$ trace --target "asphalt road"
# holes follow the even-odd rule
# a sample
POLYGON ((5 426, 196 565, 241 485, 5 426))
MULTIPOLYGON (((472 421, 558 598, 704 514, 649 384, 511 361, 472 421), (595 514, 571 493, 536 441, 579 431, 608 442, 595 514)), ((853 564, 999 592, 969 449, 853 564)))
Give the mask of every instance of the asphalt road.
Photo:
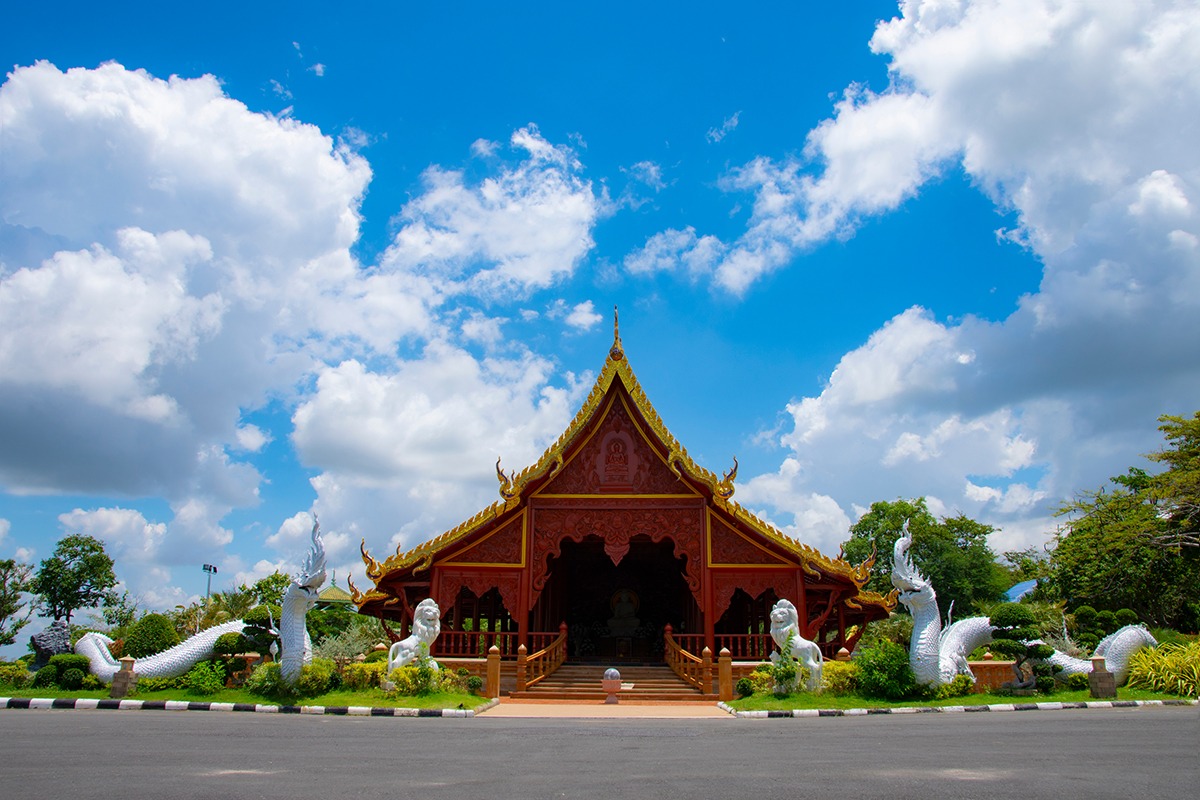
POLYGON ((429 798, 883 798, 889 800, 949 798, 1191 798, 1200 795, 1200 710, 1193 707, 802 719, 599 720, 531 719, 346 718, 204 712, 118 711, 0 711, 0 791, 11 798, 429 798))

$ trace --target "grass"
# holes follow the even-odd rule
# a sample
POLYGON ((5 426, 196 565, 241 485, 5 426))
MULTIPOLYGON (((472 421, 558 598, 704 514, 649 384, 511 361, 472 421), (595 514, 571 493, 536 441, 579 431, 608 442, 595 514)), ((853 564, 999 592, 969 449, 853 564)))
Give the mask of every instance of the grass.
MULTIPOLYGON (((992 693, 969 694, 963 697, 929 700, 908 700, 893 702, 854 695, 835 695, 804 693, 796 694, 781 699, 774 696, 758 694, 729 702, 730 706, 737 711, 811 709, 838 709, 884 707, 917 707, 950 706, 1045 702, 1080 702, 1093 700, 1087 690, 1070 691, 1062 690, 1049 695, 1037 695, 1030 697, 1005 696, 992 693)), ((1119 687, 1117 700, 1155 700, 1182 699, 1178 696, 1160 693, 1148 690, 1119 687)))
MULTIPOLYGON (((129 698, 139 700, 171 700, 193 702, 211 702, 280 705, 360 706, 390 708, 475 708, 487 702, 487 698, 461 693, 435 693, 423 696, 387 698, 381 690, 358 691, 338 690, 313 698, 279 700, 263 698, 240 689, 226 689, 212 695, 199 696, 177 689, 142 691, 129 698)), ((20 689, 0 686, 0 696, 20 698, 57 698, 104 699, 110 697, 107 689, 69 691, 56 688, 20 689)))

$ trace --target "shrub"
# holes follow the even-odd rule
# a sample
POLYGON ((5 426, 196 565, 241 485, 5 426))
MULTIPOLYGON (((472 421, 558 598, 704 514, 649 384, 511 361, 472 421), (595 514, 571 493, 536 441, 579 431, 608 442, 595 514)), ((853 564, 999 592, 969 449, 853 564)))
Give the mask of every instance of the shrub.
POLYGON ((64 671, 58 681, 58 684, 62 689, 72 691, 82 688, 86 674, 82 670, 73 667, 64 671))
POLYGON ((962 697, 972 693, 975 684, 971 677, 965 674, 957 674, 951 682, 940 686, 937 690, 936 696, 940 699, 962 697))
POLYGON ((1089 688, 1089 676, 1085 673, 1075 673, 1067 677, 1064 681, 1066 688, 1073 691, 1086 690, 1089 688))
POLYGON ((133 625, 125 638, 123 652, 125 656, 141 658, 161 652, 179 643, 180 639, 170 619, 163 615, 151 613, 144 616, 133 625))
POLYGON ((1091 633, 1081 633, 1076 636, 1076 642, 1080 647, 1085 648, 1088 652, 1093 651, 1099 642, 1099 637, 1091 633))
POLYGON ((340 680, 334 662, 328 659, 314 658, 311 664, 302 667, 300 676, 297 682, 295 692, 302 697, 314 697, 325 693, 340 686, 340 680))
POLYGON ((1075 609, 1073 616, 1073 627, 1079 633, 1092 633, 1098 629, 1096 609, 1086 604, 1075 609))
POLYGON ((37 671, 31 683, 32 688, 46 688, 55 686, 57 681, 57 667, 48 664, 37 671))
POLYGON ((916 687, 915 677, 909 664, 907 652, 899 645, 887 640, 881 640, 873 645, 859 650, 854 661, 858 667, 858 682, 859 690, 864 696, 892 700, 899 700, 913 693, 916 687))
POLYGON ((267 698, 276 697, 286 694, 290 694, 290 689, 283 684, 278 662, 270 662, 257 665, 245 683, 244 688, 250 693, 267 698))
POLYGON ((250 649, 250 641, 240 632, 230 631, 218 637, 213 646, 213 653, 221 655, 233 655, 246 652, 250 649))
POLYGON ((1114 613, 1117 628, 1123 627, 1129 625, 1137 624, 1140 620, 1136 612, 1128 608, 1123 608, 1114 613))
POLYGON ((833 695, 846 695, 855 692, 858 687, 858 665, 852 662, 826 661, 822 669, 821 690, 833 695))
POLYGON ((186 676, 166 677, 139 677, 137 684, 137 690, 140 692, 145 691, 182 690, 187 688, 186 676))
POLYGON ((1130 658, 1129 686, 1189 697, 1200 697, 1200 641, 1194 641, 1189 644, 1162 644, 1157 647, 1139 650, 1130 658))
POLYGON ((484 682, 483 678, 477 675, 468 675, 466 678, 467 691, 472 694, 479 694, 482 690, 484 686, 484 682))
POLYGON ((85 690, 97 690, 105 688, 106 684, 99 678, 92 674, 88 674, 84 676, 81 688, 85 690))
POLYGON ((184 678, 187 692, 191 694, 203 696, 212 695, 221 691, 225 686, 225 674, 223 666, 217 661, 201 661, 194 665, 184 678))
POLYGON ((365 655, 365 663, 386 662, 388 655, 388 650, 373 650, 365 655))
POLYGON ((1107 635, 1115 631, 1120 626, 1117 624, 1115 612, 1105 610, 1097 613, 1096 618, 1096 623, 1102 634, 1107 635))
POLYGON ((24 688, 30 681, 30 675, 24 663, 0 665, 0 685, 10 686, 14 688, 24 688))
POLYGON ((61 686, 63 674, 70 669, 77 669, 86 675, 90 672, 90 661, 86 656, 74 654, 59 654, 51 657, 47 664, 56 668, 57 672, 57 680, 61 686))
POLYGON ((735 683, 735 690, 739 697, 748 697, 754 695, 754 687, 750 677, 742 677, 735 683))
POLYGON ((312 697, 324 694, 332 688, 336 674, 333 662, 326 659, 314 659, 312 664, 303 666, 295 687, 288 686, 283 682, 279 662, 273 662, 262 664, 256 667, 246 682, 244 688, 251 693, 268 698, 281 700, 312 697))
POLYGON ((440 688, 437 679, 437 671, 428 666, 424 667, 416 664, 394 668, 388 675, 388 680, 395 685, 395 689, 388 695, 405 696, 422 696, 432 693, 440 688))
POLYGON ((343 675, 343 684, 346 688, 357 691, 379 687, 386 665, 381 662, 365 663, 367 662, 350 664, 346 668, 343 675))

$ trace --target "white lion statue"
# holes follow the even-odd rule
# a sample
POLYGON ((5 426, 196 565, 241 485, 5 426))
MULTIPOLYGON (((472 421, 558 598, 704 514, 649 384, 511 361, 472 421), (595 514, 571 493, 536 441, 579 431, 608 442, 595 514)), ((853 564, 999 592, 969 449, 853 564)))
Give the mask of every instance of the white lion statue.
MULTIPOLYGON (((406 666, 416 661, 421 652, 422 645, 428 651, 441 632, 440 610, 436 602, 431 598, 425 598, 415 608, 411 634, 402 640, 394 643, 389 650, 387 666, 387 674, 397 667, 406 666)), ((434 669, 438 668, 437 662, 431 660, 430 664, 434 669)))
MULTIPOLYGON (((813 642, 802 637, 799 630, 797 609, 792 602, 782 598, 775 604, 770 613, 772 638, 782 653, 790 645, 790 656, 801 663, 809 672, 807 687, 810 691, 815 691, 820 687, 823 656, 819 647, 813 642)), ((780 653, 771 653, 771 662, 778 662, 780 653)))

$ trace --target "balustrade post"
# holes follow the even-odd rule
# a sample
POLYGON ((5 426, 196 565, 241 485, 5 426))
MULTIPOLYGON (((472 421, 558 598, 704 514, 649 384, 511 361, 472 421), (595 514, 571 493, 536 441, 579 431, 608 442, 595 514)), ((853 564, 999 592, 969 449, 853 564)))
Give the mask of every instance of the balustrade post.
POLYGON ((527 648, 525 644, 518 645, 517 654, 516 687, 516 691, 521 692, 525 691, 526 687, 527 673, 527 648))
POLYGON ((710 648, 706 646, 702 651, 701 656, 701 688, 706 694, 711 692, 713 684, 712 663, 712 652, 710 648))
POLYGON ((500 681, 501 659, 500 651, 497 646, 493 645, 488 649, 486 672, 486 682, 485 693, 488 698, 497 698, 500 694, 500 681))
POLYGON ((734 695, 734 689, 732 673, 732 657, 728 648, 721 648, 718 659, 718 696, 720 700, 725 701, 733 700, 734 695))

